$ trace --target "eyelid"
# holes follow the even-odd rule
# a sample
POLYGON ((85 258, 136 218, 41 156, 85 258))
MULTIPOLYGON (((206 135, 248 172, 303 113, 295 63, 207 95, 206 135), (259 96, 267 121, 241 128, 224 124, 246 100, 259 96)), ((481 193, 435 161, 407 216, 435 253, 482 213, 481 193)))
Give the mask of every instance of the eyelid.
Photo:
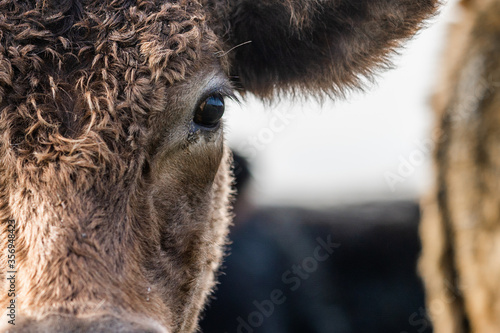
POLYGON ((217 88, 210 91, 205 96, 203 100, 205 100, 211 96, 216 94, 220 94, 223 98, 228 98, 237 102, 240 103, 240 102, 233 89, 227 86, 222 86, 224 87, 217 87, 217 88))
POLYGON ((195 108, 194 112, 211 96, 216 94, 220 94, 223 98, 228 98, 238 103, 240 103, 240 101, 236 95, 235 94, 234 90, 228 85, 224 85, 222 86, 218 86, 210 90, 206 91, 198 101, 195 108))

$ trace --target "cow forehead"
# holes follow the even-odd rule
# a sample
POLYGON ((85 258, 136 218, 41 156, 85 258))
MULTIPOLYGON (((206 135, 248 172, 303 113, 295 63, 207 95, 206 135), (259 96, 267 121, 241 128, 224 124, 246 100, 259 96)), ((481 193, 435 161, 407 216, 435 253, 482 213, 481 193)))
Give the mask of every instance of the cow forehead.
MULTIPOLYGON (((108 156, 134 156, 139 143, 134 141, 141 132, 140 125, 146 125, 148 112, 155 108, 160 108, 168 87, 200 72, 204 64, 213 64, 218 50, 218 40, 206 24, 202 6, 196 1, 61 1, 51 0, 31 2, 12 0, 1 2, 0 8, 0 114, 5 121, 0 126, 14 151, 38 162, 55 160, 63 156, 67 159, 77 158, 81 161, 87 150, 90 156, 110 149, 108 156), (56 141, 60 151, 51 150, 56 141)), ((104 158, 87 157, 88 166, 93 167, 104 158)), ((109 165, 117 165, 110 160, 109 165)))
POLYGON ((185 72, 189 62, 199 57, 201 44, 206 33, 205 20, 201 5, 195 1, 139 1, 133 4, 129 1, 65 1, 62 5, 60 1, 50 1, 22 2, 13 0, 2 2, 0 18, 3 54, 12 58, 17 55, 15 67, 22 73, 27 73, 45 66, 60 69, 66 64, 85 66, 90 64, 94 67, 99 60, 107 55, 122 65, 136 66, 147 63, 153 72, 170 69, 176 73, 167 73, 171 80, 179 79, 185 72), (50 62, 51 58, 58 61, 50 62), (74 57, 73 61, 68 57, 74 57))

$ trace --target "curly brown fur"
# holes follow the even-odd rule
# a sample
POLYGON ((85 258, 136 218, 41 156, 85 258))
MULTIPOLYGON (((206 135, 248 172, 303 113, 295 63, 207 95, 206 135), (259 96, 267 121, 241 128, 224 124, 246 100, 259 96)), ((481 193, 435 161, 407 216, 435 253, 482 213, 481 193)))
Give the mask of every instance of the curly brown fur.
POLYGON ((302 89, 305 93, 338 92, 341 87, 356 86, 359 75, 369 75, 370 68, 385 63, 387 52, 416 31, 422 19, 434 12, 436 1, 268 1, 260 3, 247 1, 209 1, 111 0, 107 1, 49 0, 28 1, 0 0, 0 220, 0 307, 5 309, 7 302, 6 262, 7 220, 16 220, 17 299, 18 331, 108 331, 141 329, 145 331, 192 332, 197 328, 197 317, 214 282, 214 272, 219 265, 229 221, 230 171, 230 154, 223 142, 222 126, 209 130, 194 127, 193 114, 198 104, 214 91, 230 94, 230 78, 244 89, 268 97, 275 90, 302 89), (250 38, 250 47, 236 47, 250 38), (277 42, 269 37, 271 32, 281 38, 277 42))

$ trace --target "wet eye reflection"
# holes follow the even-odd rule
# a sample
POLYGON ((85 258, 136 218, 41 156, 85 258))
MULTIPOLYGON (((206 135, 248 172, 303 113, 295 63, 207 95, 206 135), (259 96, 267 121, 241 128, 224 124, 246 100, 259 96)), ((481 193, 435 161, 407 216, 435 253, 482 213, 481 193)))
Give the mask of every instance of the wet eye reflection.
POLYGON ((219 123, 224 113, 225 107, 224 98, 221 94, 217 93, 211 95, 204 101, 199 105, 194 116, 194 122, 199 125, 210 128, 216 127, 219 123))

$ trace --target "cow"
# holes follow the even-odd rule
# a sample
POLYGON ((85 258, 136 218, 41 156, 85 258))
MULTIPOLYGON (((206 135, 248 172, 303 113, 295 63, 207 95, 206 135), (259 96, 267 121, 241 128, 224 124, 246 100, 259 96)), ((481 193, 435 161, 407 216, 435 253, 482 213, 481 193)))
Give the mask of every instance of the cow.
MULTIPOLYGON (((435 174, 433 188, 424 202, 421 229, 423 252, 420 261, 420 271, 425 281, 429 313, 437 333, 500 332, 500 295, 499 291, 500 271, 500 185, 499 181, 500 165, 498 150, 500 143, 499 129, 500 91, 500 0, 463 0, 458 3, 457 11, 460 15, 451 26, 442 63, 443 72, 439 81, 433 101, 436 125, 431 138, 435 145, 434 156, 435 174)), ((422 319, 414 318, 416 323, 422 319)))
POLYGON ((1 332, 145 332, 189 333, 196 330, 199 314, 214 284, 214 274, 220 264, 230 219, 231 155, 223 140, 224 99, 250 93, 267 100, 288 96, 336 97, 361 86, 365 77, 371 79, 378 69, 390 67, 390 54, 422 27, 423 23, 437 11, 438 0, 31 0, 1 0, 0 7, 0 306, 3 312, 1 332))

